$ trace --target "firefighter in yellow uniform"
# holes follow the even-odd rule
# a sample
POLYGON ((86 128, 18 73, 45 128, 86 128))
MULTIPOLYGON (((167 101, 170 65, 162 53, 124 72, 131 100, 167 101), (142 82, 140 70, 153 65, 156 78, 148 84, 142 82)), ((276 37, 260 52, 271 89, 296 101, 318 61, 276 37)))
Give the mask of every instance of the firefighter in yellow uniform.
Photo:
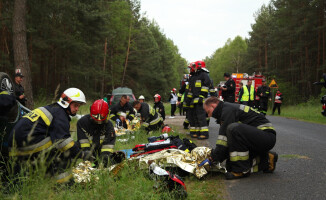
POLYGON ((82 91, 76 88, 69 88, 63 92, 58 102, 47 106, 37 108, 20 119, 11 132, 9 138, 9 155, 16 158, 18 162, 15 167, 15 171, 19 172, 24 165, 24 163, 30 159, 33 161, 38 161, 42 160, 42 153, 47 153, 47 172, 56 177, 58 183, 68 182, 73 175, 69 172, 69 166, 74 158, 82 158, 86 156, 84 152, 80 152, 80 148, 71 137, 69 130, 70 130, 70 116, 75 116, 80 106, 86 103, 85 95, 82 91))

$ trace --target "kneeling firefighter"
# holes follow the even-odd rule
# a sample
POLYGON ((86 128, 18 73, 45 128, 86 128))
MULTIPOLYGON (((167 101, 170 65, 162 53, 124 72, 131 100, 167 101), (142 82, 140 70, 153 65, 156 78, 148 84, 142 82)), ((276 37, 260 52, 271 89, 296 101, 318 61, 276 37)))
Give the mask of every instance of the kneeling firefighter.
POLYGON ((85 115, 80 119, 78 120, 77 125, 77 135, 78 141, 82 150, 95 157, 99 157, 103 162, 104 166, 107 166, 108 160, 112 157, 111 154, 113 153, 115 142, 116 137, 114 128, 112 124, 108 118, 109 106, 105 101, 101 99, 102 100, 97 100, 91 105, 90 110, 90 114, 85 115))
POLYGON ((144 127, 147 132, 147 134, 149 134, 153 131, 158 130, 162 127, 163 121, 163 120, 160 114, 155 111, 156 110, 146 103, 141 103, 138 101, 134 101, 133 103, 133 107, 140 113, 141 117, 142 127, 144 127))
POLYGON ((75 143, 70 134, 70 116, 75 116, 80 106, 86 103, 85 95, 82 91, 76 88, 69 88, 63 92, 58 102, 42 107, 37 108, 21 118, 10 133, 9 140, 9 155, 17 161, 15 168, 16 173, 20 171, 26 161, 30 159, 33 161, 40 161, 44 159, 44 153, 47 153, 46 160, 47 172, 54 176, 55 174, 58 183, 67 182, 73 175, 67 171, 74 158, 84 158, 87 154, 84 152, 80 152, 80 149, 77 143, 75 143))
POLYGON ((245 105, 219 101, 217 97, 209 97, 204 104, 204 108, 208 115, 215 118, 220 125, 219 133, 216 144, 216 148, 212 150, 211 156, 210 158, 211 162, 222 162, 226 159, 226 169, 227 167, 226 179, 236 179, 249 176, 251 172, 263 171, 266 173, 272 173, 275 169, 276 164, 278 157, 277 153, 270 151, 274 146, 276 142, 276 133, 272 125, 269 120, 264 117, 261 113, 250 107, 245 105))

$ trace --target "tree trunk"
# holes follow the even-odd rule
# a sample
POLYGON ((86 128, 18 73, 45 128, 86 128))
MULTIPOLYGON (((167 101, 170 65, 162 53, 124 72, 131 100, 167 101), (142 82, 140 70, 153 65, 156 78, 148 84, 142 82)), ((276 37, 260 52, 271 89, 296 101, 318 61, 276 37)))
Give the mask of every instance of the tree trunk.
POLYGON ((14 58, 15 68, 20 68, 23 75, 25 76, 22 84, 25 90, 25 95, 27 100, 27 104, 26 104, 28 108, 32 109, 34 105, 33 99, 32 84, 32 80, 30 68, 29 63, 27 47, 26 36, 26 0, 15 0, 14 4, 13 21, 13 44, 14 58))
POLYGON ((104 91, 105 77, 106 63, 107 47, 107 37, 105 40, 104 50, 104 54, 103 67, 102 71, 103 71, 102 77, 101 88, 101 97, 103 97, 104 91))
POLYGON ((128 46, 127 51, 125 63, 123 74, 121 84, 121 86, 124 86, 124 83, 125 75, 128 63, 128 59, 130 51, 131 35, 131 24, 130 22, 129 37, 128 46))
POLYGON ((267 39, 265 39, 265 46, 264 44, 265 50, 265 71, 268 72, 268 50, 267 39))

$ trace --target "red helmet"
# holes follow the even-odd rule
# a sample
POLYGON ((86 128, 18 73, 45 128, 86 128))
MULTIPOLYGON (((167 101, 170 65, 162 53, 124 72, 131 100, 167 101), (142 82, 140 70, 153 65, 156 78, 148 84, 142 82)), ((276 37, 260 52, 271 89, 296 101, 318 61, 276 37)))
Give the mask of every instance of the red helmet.
POLYGON ((196 61, 195 64, 196 65, 196 69, 199 69, 207 67, 206 66, 205 62, 203 61, 196 61))
POLYGON ((172 90, 173 92, 176 91, 176 88, 173 88, 172 90))
POLYGON ((170 129, 172 128, 167 125, 163 127, 162 132, 163 133, 167 133, 171 132, 172 129, 170 129))
POLYGON ((154 101, 156 97, 157 99, 158 97, 158 101, 161 101, 161 96, 159 94, 155 94, 154 97, 154 101))
POLYGON ((95 122, 100 124, 107 121, 107 117, 109 112, 109 107, 107 103, 102 99, 98 100, 97 100, 91 105, 90 110, 90 114, 92 118, 93 118, 95 122))
POLYGON ((190 72, 195 72, 195 68, 196 66, 195 62, 191 62, 188 67, 189 69, 190 67, 190 72))

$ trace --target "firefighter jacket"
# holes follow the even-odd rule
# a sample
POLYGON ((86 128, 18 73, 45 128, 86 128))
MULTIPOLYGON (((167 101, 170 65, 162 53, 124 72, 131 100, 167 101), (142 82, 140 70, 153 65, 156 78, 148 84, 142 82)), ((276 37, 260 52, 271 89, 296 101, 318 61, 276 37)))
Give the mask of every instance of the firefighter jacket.
POLYGON ((163 104, 160 100, 159 102, 155 102, 154 104, 154 108, 157 113, 161 113, 160 114, 163 120, 165 120, 165 109, 163 104))
POLYGON ((24 95, 24 89, 22 85, 20 84, 16 84, 18 83, 14 82, 15 94, 16 98, 21 104, 25 106, 25 104, 26 98, 20 99, 19 96, 24 95))
POLYGON ((226 91, 222 90, 222 95, 223 99, 228 99, 233 98, 234 100, 235 96, 235 91, 236 85, 233 79, 231 78, 229 78, 224 85, 225 89, 226 87, 227 89, 226 91))
POLYGON ((189 83, 188 81, 184 83, 179 90, 178 95, 178 101, 181 102, 183 96, 186 96, 186 93, 188 93, 189 85, 188 87, 189 83))
MULTIPOLYGON (((211 83, 210 81, 209 91, 209 95, 212 96, 218 97, 217 96, 217 91, 216 93, 215 88, 213 84, 213 80, 210 79, 211 83)), ((205 68, 203 68, 202 71, 206 72, 209 77, 209 70, 208 70, 205 68)))
POLYGON ((204 99, 208 97, 209 88, 211 84, 211 81, 207 73, 204 71, 200 69, 191 77, 189 84, 189 91, 187 97, 192 99, 190 108, 191 107, 194 107, 193 104, 199 104, 203 103, 204 99))
POLYGON ((264 99, 266 100, 270 98, 271 98, 271 94, 270 89, 266 84, 265 86, 263 85, 259 87, 258 87, 257 91, 257 95, 261 98, 259 99, 264 99))
POLYGON ((154 111, 156 110, 151 107, 151 106, 146 103, 141 103, 141 107, 139 111, 140 115, 141 113, 142 126, 146 128, 150 127, 148 126, 153 126, 159 124, 160 122, 161 124, 163 120, 160 114, 154 111))
POLYGON ((13 107, 16 105, 16 98, 14 96, 10 95, 9 95, 7 91, 3 91, 1 92, 0 93, 0 114, 1 120, 5 118, 7 118, 7 114, 11 109, 13 107))
POLYGON ((77 137, 81 148, 86 151, 90 151, 92 148, 96 154, 97 155, 108 153, 113 153, 116 137, 114 127, 110 121, 107 121, 107 123, 100 124, 96 124, 89 114, 88 114, 79 119, 77 123, 77 137))
POLYGON ((244 85, 240 91, 239 98, 241 102, 246 101, 254 101, 255 99, 255 90, 253 85, 250 86, 250 89, 248 89, 248 85, 245 86, 244 85))
POLYGON ((266 117, 251 107, 240 104, 237 104, 225 102, 219 102, 218 106, 215 109, 211 115, 216 119, 216 123, 220 124, 219 134, 217 140, 216 144, 216 148, 212 152, 212 158, 216 161, 222 162, 224 160, 219 160, 220 155, 225 155, 227 152, 228 144, 228 140, 226 132, 227 132, 228 125, 233 124, 231 123, 237 122, 249 125, 261 130, 268 131, 276 134, 275 130, 269 120, 265 118, 266 117))
POLYGON ((188 95, 189 91, 189 81, 190 81, 192 76, 191 76, 187 82, 185 82, 185 83, 180 89, 178 95, 178 101, 180 102, 182 98, 182 96, 184 96, 183 103, 184 101, 183 106, 184 108, 188 108, 189 107, 192 100, 192 95, 188 95))
POLYGON ((65 109, 60 106, 56 103, 38 108, 25 115, 20 119, 11 132, 9 138, 10 156, 29 156, 35 153, 45 150, 54 145, 56 149, 62 152, 66 152, 69 151, 69 153, 65 153, 65 155, 69 155, 70 158, 75 158, 79 153, 80 149, 71 137, 70 132, 70 118, 68 114, 65 109))
POLYGON ((135 117, 135 113, 133 107, 128 103, 127 103, 123 106, 121 106, 120 102, 116 104, 111 108, 109 119, 110 118, 115 124, 116 119, 119 119, 120 114, 122 113, 126 113, 126 119, 129 119, 131 122, 134 118, 135 117))

